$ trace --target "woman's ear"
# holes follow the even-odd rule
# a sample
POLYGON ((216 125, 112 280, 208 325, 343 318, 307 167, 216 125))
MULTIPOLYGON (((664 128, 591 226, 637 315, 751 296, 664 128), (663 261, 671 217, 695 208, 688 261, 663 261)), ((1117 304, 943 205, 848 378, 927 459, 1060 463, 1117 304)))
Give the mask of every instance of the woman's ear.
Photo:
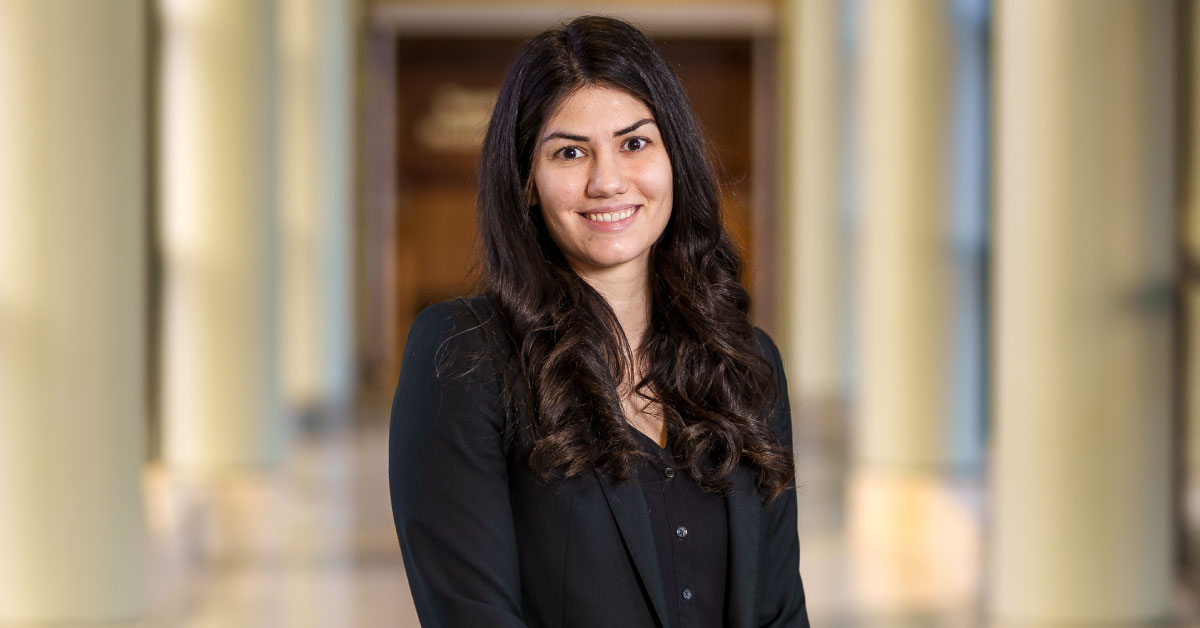
POLYGON ((535 184, 531 180, 526 189, 526 195, 527 205, 531 207, 535 207, 539 205, 540 202, 535 184))

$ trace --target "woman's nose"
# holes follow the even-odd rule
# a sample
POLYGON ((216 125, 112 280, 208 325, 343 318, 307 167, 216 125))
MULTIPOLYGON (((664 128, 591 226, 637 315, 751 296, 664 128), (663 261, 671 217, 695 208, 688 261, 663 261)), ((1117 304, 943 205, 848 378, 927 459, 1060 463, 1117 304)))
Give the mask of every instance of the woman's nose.
POLYGON ((587 189, 588 195, 594 197, 610 197, 624 193, 627 188, 625 174, 621 169, 616 155, 599 154, 593 162, 587 189))

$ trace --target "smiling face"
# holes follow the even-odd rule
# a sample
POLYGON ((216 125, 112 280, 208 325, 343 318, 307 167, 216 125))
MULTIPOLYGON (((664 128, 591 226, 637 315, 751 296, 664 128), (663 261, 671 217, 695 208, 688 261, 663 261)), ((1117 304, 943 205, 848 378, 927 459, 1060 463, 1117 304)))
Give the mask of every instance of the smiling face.
POLYGON ((533 160, 533 193, 550 235, 574 270, 583 276, 619 268, 649 275, 649 252, 663 231, 671 215, 673 178, 671 164, 654 117, 643 101, 622 91, 606 87, 587 86, 569 95, 544 125, 533 160))

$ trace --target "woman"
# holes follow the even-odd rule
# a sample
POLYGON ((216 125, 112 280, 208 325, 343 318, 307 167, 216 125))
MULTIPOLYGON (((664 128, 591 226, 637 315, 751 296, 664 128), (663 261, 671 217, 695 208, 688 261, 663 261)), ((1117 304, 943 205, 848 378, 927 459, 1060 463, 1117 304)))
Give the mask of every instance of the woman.
POLYGON ((748 297, 739 280, 741 261, 721 223, 716 183, 698 124, 676 76, 646 36, 626 22, 586 16, 531 39, 507 74, 487 130, 480 165, 477 216, 483 255, 483 294, 422 311, 411 329, 392 413, 390 480, 396 526, 417 611, 424 626, 651 627, 808 626, 798 561, 789 407, 779 353, 768 337, 747 322, 748 297))

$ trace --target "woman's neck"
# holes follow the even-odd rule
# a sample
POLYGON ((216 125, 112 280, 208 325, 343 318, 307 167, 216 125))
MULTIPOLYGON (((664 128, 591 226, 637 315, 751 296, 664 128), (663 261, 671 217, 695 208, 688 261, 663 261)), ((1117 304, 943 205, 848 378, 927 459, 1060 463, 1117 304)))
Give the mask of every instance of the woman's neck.
MULTIPOLYGON (((640 346, 650 319, 652 291, 648 264, 644 265, 627 264, 620 267, 593 272, 577 269, 576 272, 606 300, 613 311, 635 356, 639 354, 640 346)), ((630 425, 652 439, 661 447, 666 447, 668 435, 665 422, 661 412, 656 405, 636 397, 633 393, 633 385, 641 376, 639 365, 635 363, 629 375, 630 379, 620 383, 617 389, 626 418, 630 425)))
POLYGON ((627 264, 621 267, 606 269, 596 272, 576 270, 580 276, 605 299, 613 311, 632 350, 637 353, 650 318, 651 290, 650 278, 647 266, 638 267, 634 264, 627 264))

